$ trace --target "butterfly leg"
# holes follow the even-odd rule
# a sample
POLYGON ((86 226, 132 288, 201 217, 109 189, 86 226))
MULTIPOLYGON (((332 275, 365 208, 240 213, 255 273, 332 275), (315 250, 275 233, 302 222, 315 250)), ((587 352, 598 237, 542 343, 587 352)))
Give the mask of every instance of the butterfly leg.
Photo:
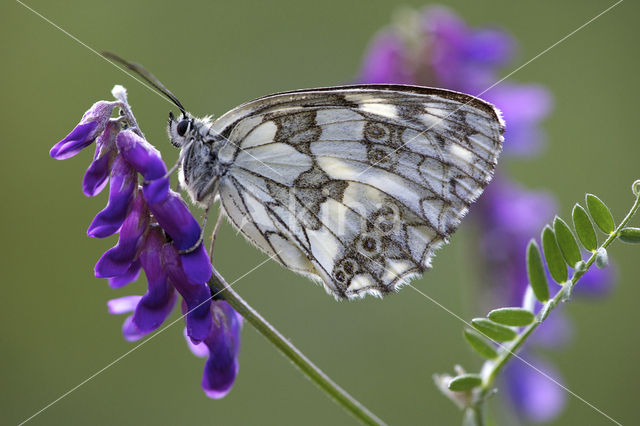
POLYGON ((215 242, 218 230, 222 221, 222 210, 220 210, 212 233, 210 246, 210 250, 209 252, 211 263, 213 263, 213 257, 215 242))
POLYGON ((179 254, 187 254, 192 252, 196 250, 204 240, 204 234, 207 221, 210 207, 210 206, 211 205, 207 206, 204 212, 203 219, 201 225, 201 232, 199 237, 195 244, 192 247, 182 250, 179 251, 179 254))

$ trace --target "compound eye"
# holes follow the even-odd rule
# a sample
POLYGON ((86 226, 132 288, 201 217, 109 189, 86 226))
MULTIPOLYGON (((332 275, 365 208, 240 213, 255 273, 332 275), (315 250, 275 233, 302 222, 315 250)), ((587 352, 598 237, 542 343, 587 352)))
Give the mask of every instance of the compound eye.
POLYGON ((181 136, 184 136, 189 128, 190 120, 186 119, 180 121, 177 125, 176 129, 177 133, 181 136))

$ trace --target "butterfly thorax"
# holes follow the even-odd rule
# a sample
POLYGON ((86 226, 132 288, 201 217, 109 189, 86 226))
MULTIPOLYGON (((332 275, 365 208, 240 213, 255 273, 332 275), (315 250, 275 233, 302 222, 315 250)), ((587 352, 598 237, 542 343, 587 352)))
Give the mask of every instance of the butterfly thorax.
POLYGON ((224 138, 211 130, 212 121, 211 117, 195 118, 188 114, 179 120, 170 118, 168 129, 168 133, 173 145, 181 148, 179 180, 182 187, 187 191, 193 202, 205 206, 210 204, 217 191, 219 177, 223 175, 226 168, 218 161, 218 152, 225 142, 224 138))

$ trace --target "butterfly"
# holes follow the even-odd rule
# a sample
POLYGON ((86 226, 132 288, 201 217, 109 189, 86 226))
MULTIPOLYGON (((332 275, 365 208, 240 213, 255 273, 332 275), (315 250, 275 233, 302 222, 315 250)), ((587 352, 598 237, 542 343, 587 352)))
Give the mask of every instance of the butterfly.
MULTIPOLYGON (((358 85, 299 90, 265 96, 240 105, 215 120, 210 117, 197 118, 186 112, 178 100, 146 71, 140 74, 171 99, 183 113, 179 119, 170 114, 168 132, 172 144, 181 149, 179 179, 192 201, 206 208, 219 199, 222 210, 233 226, 257 247, 287 268, 321 282, 329 293, 340 299, 350 299, 370 294, 381 296, 397 291, 400 286, 429 268, 435 252, 457 228, 462 218, 492 178, 502 146, 504 125, 499 111, 490 104, 472 96, 448 90, 402 85, 358 85)), ((125 64, 140 73, 137 64, 125 64)))

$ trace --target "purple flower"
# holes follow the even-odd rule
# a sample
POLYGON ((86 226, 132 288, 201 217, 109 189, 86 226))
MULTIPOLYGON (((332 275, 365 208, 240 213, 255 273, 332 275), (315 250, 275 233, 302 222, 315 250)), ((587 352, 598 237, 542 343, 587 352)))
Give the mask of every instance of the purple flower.
POLYGON ((202 387, 210 398, 222 398, 229 392, 237 374, 239 366, 237 358, 240 347, 240 333, 242 326, 242 317, 238 314, 224 301, 216 300, 211 305, 211 312, 213 316, 213 327, 209 335, 201 343, 195 344, 187 337, 189 347, 195 355, 201 357, 208 356, 205 366, 202 382, 202 387))
POLYGON ((563 381, 558 371, 550 364, 523 352, 520 356, 527 361, 528 365, 517 359, 507 364, 504 375, 506 385, 509 391, 508 396, 520 416, 525 417, 528 421, 541 423, 551 421, 561 413, 566 402, 566 394, 560 386, 552 381, 548 377, 559 383, 563 381), (541 370, 545 375, 541 374, 541 370))
POLYGON ((366 53, 358 79, 360 83, 381 83, 414 84, 437 87, 460 91, 479 96, 495 104, 503 113, 507 126, 505 136, 504 153, 514 155, 529 155, 538 151, 545 138, 544 133, 538 126, 551 110, 551 96, 545 88, 537 85, 522 85, 509 82, 502 82, 495 86, 502 69, 511 62, 517 46, 515 41, 507 32, 497 29, 476 29, 468 27, 464 21, 450 10, 442 7, 430 7, 400 22, 398 26, 384 29, 375 37, 366 53))
POLYGON ((120 128, 119 123, 112 121, 107 124, 104 132, 96 139, 96 148, 93 160, 86 172, 83 179, 83 192, 88 196, 94 196, 101 192, 106 185, 112 165, 114 159, 117 154, 117 150, 115 144, 115 140, 120 128))
POLYGON ((130 314, 123 323, 122 330, 125 339, 132 342, 159 328, 171 313, 180 295, 185 316, 190 345, 203 345, 209 357, 205 365, 202 386, 208 397, 219 398, 229 392, 237 374, 241 318, 226 302, 218 301, 212 303, 211 291, 207 283, 212 274, 212 266, 201 240, 201 229, 179 194, 170 190, 167 169, 158 151, 144 139, 135 127, 122 129, 121 122, 129 120, 129 127, 136 121, 131 117, 124 90, 117 91, 113 89, 118 101, 111 102, 103 101, 95 103, 71 133, 51 149, 51 157, 58 159, 70 158, 97 139, 94 157, 83 179, 83 192, 88 196, 95 196, 110 182, 108 205, 95 217, 88 230, 88 236, 102 238, 119 233, 117 245, 104 253, 95 266, 95 277, 108 278, 111 288, 120 288, 137 279, 140 269, 144 270, 148 284, 146 293, 142 296, 125 296, 108 301, 108 309, 111 314, 130 314), (124 115, 116 119, 110 118, 115 106, 123 107, 124 115))
POLYGON ((137 186, 137 176, 136 172, 121 156, 117 156, 113 163, 111 171, 111 182, 108 205, 100 212, 96 216, 89 227, 87 233, 90 237, 103 238, 112 235, 118 231, 126 217, 134 197, 137 186))
POLYGON ((79 124, 62 140, 52 147, 50 154, 51 157, 58 160, 70 158, 92 143, 105 129, 113 110, 118 104, 118 102, 99 101, 94 104, 84 115, 79 124))

